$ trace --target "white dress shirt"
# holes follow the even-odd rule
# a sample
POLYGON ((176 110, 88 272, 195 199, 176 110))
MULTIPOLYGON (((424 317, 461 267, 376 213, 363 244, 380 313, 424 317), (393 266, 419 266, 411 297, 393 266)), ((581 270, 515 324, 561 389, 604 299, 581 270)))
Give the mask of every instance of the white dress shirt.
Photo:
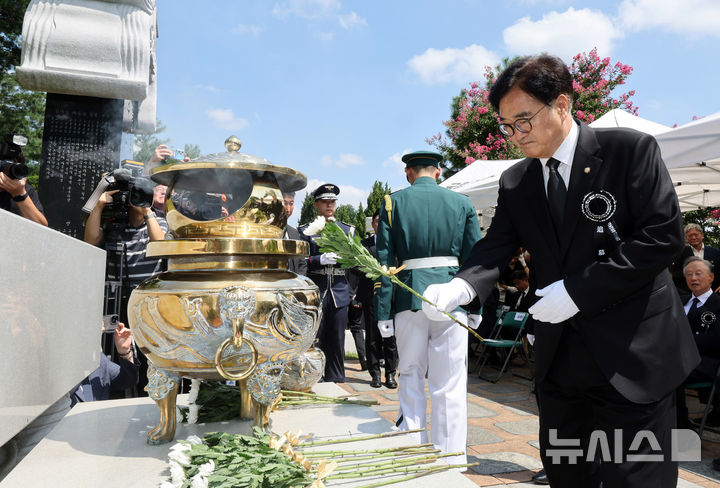
POLYGON ((687 316, 687 314, 693 302, 693 298, 698 298, 699 302, 697 308, 702 307, 709 297, 713 292, 712 288, 706 292, 696 297, 693 295, 684 306, 684 310, 687 316))
MULTIPOLYGON (((571 128, 568 134, 561 144, 555 152, 552 157, 560 162, 558 166, 558 172, 564 181, 566 188, 569 188, 571 169, 578 140, 579 134, 579 129, 577 124, 573 121, 571 128)), ((549 178, 549 169, 546 164, 550 158, 539 158, 543 166, 544 187, 547 195, 547 185, 549 178)))
POLYGON ((695 249, 693 246, 690 246, 692 250, 695 257, 699 257, 700 259, 704 259, 704 243, 702 243, 701 246, 700 250, 695 249))

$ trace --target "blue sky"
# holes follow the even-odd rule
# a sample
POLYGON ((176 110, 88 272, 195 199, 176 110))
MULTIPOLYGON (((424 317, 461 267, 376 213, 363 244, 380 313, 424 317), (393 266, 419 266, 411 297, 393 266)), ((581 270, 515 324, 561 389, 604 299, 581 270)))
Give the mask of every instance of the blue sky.
POLYGON ((168 127, 163 135, 174 145, 198 144, 204 154, 222 151, 224 138, 233 133, 243 141, 243 151, 306 173, 311 189, 327 181, 341 186, 340 203, 363 204, 374 180, 387 181, 394 190, 407 185, 399 158, 407 151, 431 149, 424 139, 443 130, 452 98, 472 81, 481 80, 485 65, 496 65, 502 58, 545 51, 557 54, 569 63, 573 55, 597 47, 599 54, 635 67, 623 91, 637 90, 633 99, 641 117, 670 126, 720 111, 718 46, 720 39, 720 3, 695 0, 631 0, 596 2, 576 2, 561 0, 507 0, 501 3, 478 0, 363 0, 254 0, 157 0, 159 31, 157 48, 158 70, 158 118, 168 127))

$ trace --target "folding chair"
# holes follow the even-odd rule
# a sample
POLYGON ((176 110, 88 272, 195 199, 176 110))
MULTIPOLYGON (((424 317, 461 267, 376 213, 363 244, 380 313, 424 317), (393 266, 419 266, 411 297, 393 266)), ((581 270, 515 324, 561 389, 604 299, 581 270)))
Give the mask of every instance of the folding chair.
POLYGON ((483 352, 478 362, 482 361, 478 375, 478 377, 494 383, 500 379, 506 368, 513 372, 509 364, 513 353, 517 348, 524 357, 523 344, 521 335, 528 318, 528 314, 524 312, 515 312, 511 311, 506 313, 498 319, 498 324, 488 340, 483 343, 483 352), (504 362, 497 375, 494 379, 482 377, 482 371, 490 357, 492 351, 500 351, 501 349, 505 354, 504 362), (507 329, 514 331, 514 339, 502 339, 502 331, 507 329))
MULTIPOLYGON (((497 317, 489 334, 488 333, 488 337, 494 337, 496 334, 498 329, 502 323, 503 317, 509 308, 502 306, 498 306, 497 311, 497 317)), ((481 352, 478 356, 477 360, 471 370, 468 371, 468 373, 472 373, 476 371, 484 357, 485 353, 484 346, 481 352)), ((483 346, 483 343, 479 343, 478 346, 483 346)), ((474 350, 477 352, 477 349, 474 350)))
POLYGON ((720 364, 716 371, 714 381, 709 381, 689 383, 685 384, 684 388, 688 389, 699 390, 703 388, 710 388, 710 393, 702 418, 698 434, 701 439, 712 403, 715 395, 717 383, 720 379, 720 364))

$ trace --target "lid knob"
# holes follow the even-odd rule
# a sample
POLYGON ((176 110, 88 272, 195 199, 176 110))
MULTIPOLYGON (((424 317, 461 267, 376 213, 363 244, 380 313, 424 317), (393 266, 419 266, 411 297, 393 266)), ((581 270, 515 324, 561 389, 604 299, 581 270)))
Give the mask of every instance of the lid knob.
POLYGON ((240 139, 234 135, 232 135, 226 139, 224 144, 228 152, 238 152, 242 146, 240 139))

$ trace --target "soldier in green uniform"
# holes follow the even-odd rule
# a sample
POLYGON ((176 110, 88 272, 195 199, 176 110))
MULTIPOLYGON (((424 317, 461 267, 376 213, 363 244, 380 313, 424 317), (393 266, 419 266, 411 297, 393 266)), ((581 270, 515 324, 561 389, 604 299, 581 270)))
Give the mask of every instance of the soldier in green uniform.
MULTIPOLYGON (((384 278, 375 284, 375 304, 379 328, 384 338, 394 333, 397 339, 400 413, 398 427, 408 430, 426 428, 425 377, 427 373, 431 402, 432 444, 443 452, 466 452, 467 420, 466 392, 467 388, 466 360, 468 332, 450 320, 432 321, 423 313, 421 300, 401 288, 394 289, 388 279, 384 278)), ((404 266, 398 278, 420 294, 430 285, 449 282, 481 236, 477 215, 468 198, 437 185, 436 180, 440 174, 439 163, 443 159, 439 153, 421 151, 403 155, 407 179, 412 186, 387 196, 381 209, 377 235, 377 253, 379 262, 389 267, 404 266)), ((476 314, 469 315, 459 309, 453 312, 456 317, 474 327, 478 326, 481 318, 476 314)), ((446 459, 453 464, 465 463, 466 455, 446 459)), ((427 433, 415 434, 419 443, 427 443, 427 433)))

